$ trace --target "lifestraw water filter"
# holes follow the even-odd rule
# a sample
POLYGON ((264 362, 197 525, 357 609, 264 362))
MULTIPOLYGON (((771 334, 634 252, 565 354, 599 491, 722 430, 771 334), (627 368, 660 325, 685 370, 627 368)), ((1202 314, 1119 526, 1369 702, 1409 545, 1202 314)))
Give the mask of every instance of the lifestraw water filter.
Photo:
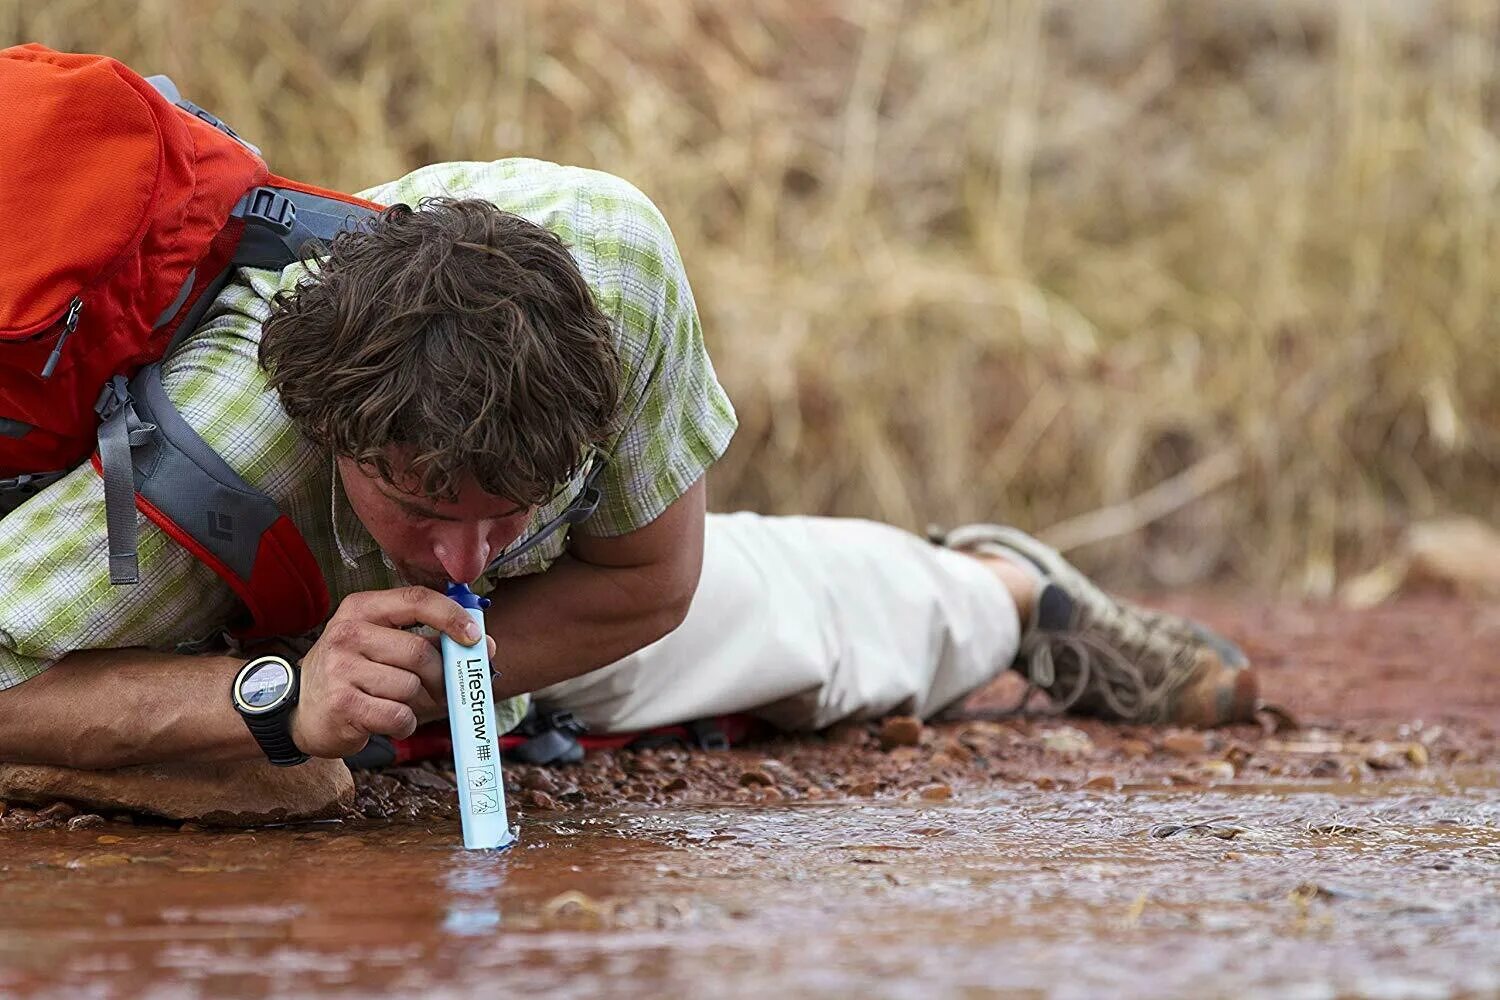
POLYGON ((461 605, 480 627, 481 639, 473 646, 462 646, 444 634, 441 639, 448 709, 465 849, 507 848, 516 840, 508 821, 501 770, 500 743, 491 679, 491 667, 485 638, 483 610, 490 601, 479 597, 463 584, 449 583, 446 595, 461 605))

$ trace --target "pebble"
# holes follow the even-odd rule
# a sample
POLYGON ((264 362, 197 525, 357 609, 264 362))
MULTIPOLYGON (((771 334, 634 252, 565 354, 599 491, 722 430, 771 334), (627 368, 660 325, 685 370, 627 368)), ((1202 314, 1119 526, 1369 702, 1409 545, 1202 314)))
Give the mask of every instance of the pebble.
POLYGON ((676 777, 664 783, 661 788, 662 793, 676 793, 687 789, 689 784, 685 778, 681 777, 676 777))
POLYGON ((935 771, 944 771, 960 767, 962 766, 961 762, 952 755, 946 752, 940 751, 932 756, 929 762, 929 766, 935 771))
POLYGON ((910 716, 891 716, 882 721, 880 733, 880 744, 882 749, 887 751, 900 746, 914 747, 919 745, 924 731, 923 723, 917 718, 910 716))
POLYGON ((763 786, 773 786, 775 782, 771 775, 764 770, 752 769, 744 772, 740 775, 739 782, 742 786, 758 785, 763 786))
POLYGON ((852 784, 848 790, 850 795, 858 797, 870 797, 875 795, 879 787, 879 782, 872 780, 866 780, 852 784))
POLYGON ((453 791, 455 787, 452 781, 436 773, 422 768, 412 767, 391 770, 387 772, 407 784, 413 787, 449 792, 453 791))
POLYGON ((1084 784, 1083 788, 1093 790, 1104 790, 1113 791, 1118 789, 1118 780, 1114 775, 1108 774, 1102 774, 1089 778, 1084 784))
POLYGON ((1209 760, 1198 765, 1198 772, 1204 777, 1212 781, 1232 780, 1235 776, 1235 767, 1227 761, 1217 760, 1209 760))
POLYGON ((107 845, 119 843, 123 841, 123 837, 116 835, 102 835, 96 838, 96 843, 103 845, 107 845))
POLYGON ((1144 740, 1128 738, 1121 740, 1119 745, 1122 753, 1128 758, 1139 759, 1150 756, 1154 749, 1150 743, 1144 740))
POLYGON ((835 724, 826 731, 826 738, 830 744, 845 746, 863 746, 868 740, 869 735, 866 723, 845 721, 835 724))
POLYGON ((930 801, 941 801, 950 799, 954 796, 951 786, 945 783, 933 783, 922 787, 918 794, 922 799, 930 801))
POLYGON ((784 801, 786 797, 779 788, 772 786, 763 786, 758 788, 758 800, 762 802, 771 803, 784 801))
POLYGON ((533 808, 543 811, 554 811, 559 808, 558 803, 546 792, 534 789, 528 792, 525 799, 526 803, 533 808))
POLYGON ((1047 750, 1067 756, 1076 756, 1090 753, 1094 748, 1093 740, 1081 730, 1066 726, 1048 730, 1041 733, 1042 744, 1047 750))
POLYGON ((1203 733, 1188 731, 1168 733, 1161 741, 1162 750, 1184 757, 1200 756, 1208 751, 1208 737, 1203 733))
POLYGON ((66 824, 66 828, 70 830, 77 830, 94 828, 103 826, 106 822, 102 816, 95 814, 84 814, 73 817, 66 824))
POLYGON ((545 792, 550 794, 556 792, 557 788, 556 780, 546 771, 540 768, 535 768, 528 771, 522 775, 520 783, 522 788, 529 790, 535 790, 545 792))
POLYGON ((42 809, 36 813, 36 818, 42 820, 58 821, 59 822, 67 820, 77 815, 77 810, 66 802, 57 802, 42 809))

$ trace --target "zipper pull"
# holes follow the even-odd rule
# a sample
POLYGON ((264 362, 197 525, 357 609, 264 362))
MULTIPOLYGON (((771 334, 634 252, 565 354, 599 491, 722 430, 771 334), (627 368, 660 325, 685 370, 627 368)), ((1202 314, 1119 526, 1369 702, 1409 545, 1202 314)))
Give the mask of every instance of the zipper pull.
POLYGON ((68 338, 75 332, 83 306, 83 302, 80 297, 75 296, 71 301, 63 322, 63 328, 40 374, 43 379, 49 379, 53 374, 60 359, 63 348, 68 338))

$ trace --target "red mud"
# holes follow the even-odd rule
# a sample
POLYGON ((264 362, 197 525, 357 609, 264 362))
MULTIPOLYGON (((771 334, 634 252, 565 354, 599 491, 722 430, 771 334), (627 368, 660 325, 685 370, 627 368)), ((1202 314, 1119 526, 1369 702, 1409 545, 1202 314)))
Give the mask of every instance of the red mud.
MULTIPOLYGON (((1236 726, 1205 733, 1057 718, 938 722, 918 729, 888 720, 885 740, 879 723, 843 726, 820 736, 776 738, 725 754, 663 750, 593 754, 581 767, 508 767, 506 786, 521 811, 547 812, 635 803, 693 805, 711 802, 821 801, 840 797, 945 799, 954 788, 981 782, 1025 783, 1041 787, 1203 786, 1282 779, 1327 778, 1358 781, 1396 771, 1500 763, 1500 608, 1440 598, 1414 598, 1369 611, 1249 603, 1200 597, 1163 603, 1163 607, 1195 614, 1243 646, 1261 674, 1263 697, 1293 713, 1303 731, 1271 733, 1268 726, 1236 726)), ((361 777, 360 811, 371 818, 451 815, 451 768, 431 766, 361 777)), ((1008 676, 975 695, 966 708, 976 713, 1012 704, 1022 685, 1008 676)))

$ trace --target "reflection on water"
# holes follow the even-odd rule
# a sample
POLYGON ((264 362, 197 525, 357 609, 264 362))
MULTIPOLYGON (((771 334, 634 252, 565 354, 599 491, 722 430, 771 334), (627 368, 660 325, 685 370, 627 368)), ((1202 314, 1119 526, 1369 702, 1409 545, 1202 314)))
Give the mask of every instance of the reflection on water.
POLYGON ((452 851, 446 863, 448 870, 442 880, 448 901, 441 929, 448 933, 463 936, 472 936, 490 933, 501 925, 499 902, 500 889, 503 883, 507 859, 503 853, 459 850, 452 851))
POLYGON ((1500 794, 1492 775, 1402 785, 1098 794, 999 789, 940 806, 863 803, 777 808, 708 808, 588 815, 523 823, 521 844, 505 855, 462 851, 456 825, 321 827, 221 834, 120 827, 105 830, 16 832, 0 835, 0 995, 136 994, 170 996, 492 995, 497 987, 575 996, 732 992, 737 994, 939 996, 1004 986, 1051 995, 1217 995, 1254 991, 1397 996, 1500 991, 1500 794))

